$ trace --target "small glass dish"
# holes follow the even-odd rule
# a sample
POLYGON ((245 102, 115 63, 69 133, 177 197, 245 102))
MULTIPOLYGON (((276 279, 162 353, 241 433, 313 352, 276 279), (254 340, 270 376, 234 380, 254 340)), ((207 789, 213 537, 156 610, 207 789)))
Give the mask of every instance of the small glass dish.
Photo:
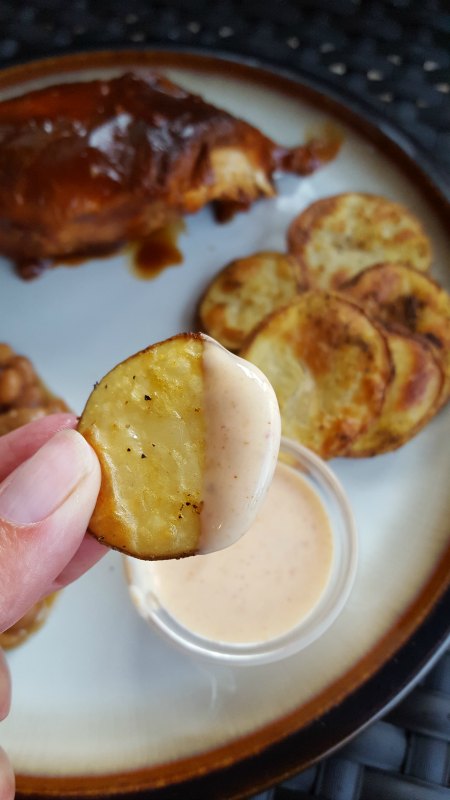
MULTIPOLYGON (((158 594, 158 578, 156 574, 159 562, 142 562, 125 556, 125 570, 131 598, 138 612, 154 628, 180 647, 199 656, 230 664, 253 665, 279 660, 302 650, 321 636, 332 624, 342 610, 349 596, 356 574, 358 544, 356 530, 352 512, 344 491, 334 474, 324 461, 306 448, 289 439, 282 438, 278 461, 288 465, 312 491, 319 500, 327 516, 331 533, 332 549, 331 563, 325 585, 313 607, 286 631, 261 641, 227 641, 199 634, 181 622, 165 608, 158 594)), ((190 559, 210 559, 211 555, 190 557, 190 559)), ((278 526, 273 532, 275 537, 281 535, 278 526)))

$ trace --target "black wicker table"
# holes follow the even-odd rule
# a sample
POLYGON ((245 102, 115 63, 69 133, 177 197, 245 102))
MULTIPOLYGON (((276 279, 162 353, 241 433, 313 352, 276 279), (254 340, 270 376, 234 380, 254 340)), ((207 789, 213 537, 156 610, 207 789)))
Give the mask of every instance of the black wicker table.
MULTIPOLYGON (((394 127, 417 155, 423 155, 439 177, 441 189, 450 198, 450 5, 442 0, 273 0, 269 5, 252 0, 209 2, 205 0, 113 0, 29 0, 3 0, 0 6, 0 65, 4 67, 44 56, 99 49, 163 46, 249 57, 313 80, 345 99, 357 109, 394 127)), ((450 651, 440 639, 438 658, 428 672, 422 663, 422 671, 401 698, 359 734, 321 762, 254 797, 254 800, 305 800, 312 797, 327 800, 436 800, 450 797, 450 651)), ((433 651, 433 629, 429 625, 426 648, 433 651)), ((413 657, 419 642, 413 642, 403 658, 413 657)))

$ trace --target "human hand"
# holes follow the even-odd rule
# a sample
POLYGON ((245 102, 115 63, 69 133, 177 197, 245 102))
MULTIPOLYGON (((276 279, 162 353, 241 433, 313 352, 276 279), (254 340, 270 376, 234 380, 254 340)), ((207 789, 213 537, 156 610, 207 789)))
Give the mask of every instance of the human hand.
MULTIPOLYGON (((100 469, 97 457, 82 436, 74 430, 76 419, 72 414, 56 414, 35 421, 0 438, 0 633, 16 622, 38 601, 48 594, 70 583, 92 566, 108 549, 85 533, 95 505, 100 485, 100 469)), ((11 800, 14 796, 14 776, 6 756, 0 747, 0 800, 11 800)), ((0 720, 8 714, 11 692, 9 674, 4 657, 0 651, 0 720)))

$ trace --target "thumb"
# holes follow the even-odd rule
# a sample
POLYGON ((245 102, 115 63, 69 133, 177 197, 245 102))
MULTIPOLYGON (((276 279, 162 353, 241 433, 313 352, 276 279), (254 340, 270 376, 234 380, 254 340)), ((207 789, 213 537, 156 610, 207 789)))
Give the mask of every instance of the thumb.
POLYGON ((73 430, 63 430, 55 435, 30 458, 14 470, 0 485, 0 632, 11 626, 46 592, 79 548, 93 511, 100 485, 100 467, 94 452, 81 435, 73 430))

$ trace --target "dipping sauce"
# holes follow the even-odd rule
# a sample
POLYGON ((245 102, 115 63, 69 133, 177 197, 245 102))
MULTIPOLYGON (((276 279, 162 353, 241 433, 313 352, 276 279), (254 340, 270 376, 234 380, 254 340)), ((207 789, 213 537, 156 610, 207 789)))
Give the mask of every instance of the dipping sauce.
POLYGON ((236 543, 220 552, 173 561, 149 563, 128 561, 130 588, 132 597, 142 615, 147 617, 149 611, 159 605, 180 624, 198 636, 214 641, 234 644, 267 642, 290 631, 307 617, 320 600, 331 575, 333 559, 333 538, 330 521, 320 498, 298 471, 279 461, 271 486, 262 507, 249 531, 236 543))
POLYGON ((205 336, 203 363, 205 379, 205 436, 206 444, 202 510, 200 515, 201 531, 198 553, 209 553, 229 546, 240 538, 249 528, 267 493, 276 466, 280 445, 281 425, 278 403, 272 386, 260 370, 252 364, 232 354, 214 340, 205 336))

